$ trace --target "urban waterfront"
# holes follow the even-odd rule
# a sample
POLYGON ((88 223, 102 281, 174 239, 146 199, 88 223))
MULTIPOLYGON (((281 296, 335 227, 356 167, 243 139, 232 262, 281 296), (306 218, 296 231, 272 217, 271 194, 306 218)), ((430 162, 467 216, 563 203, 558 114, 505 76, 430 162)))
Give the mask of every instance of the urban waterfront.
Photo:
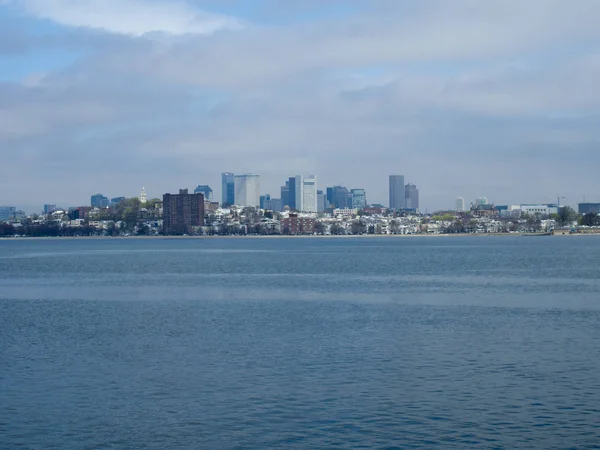
POLYGON ((0 240, 0 440, 5 448, 297 448, 462 448, 469 446, 500 448, 593 448, 600 440, 600 299, 600 237, 569 238, 508 236, 501 238, 442 238, 246 239, 33 239, 0 240))

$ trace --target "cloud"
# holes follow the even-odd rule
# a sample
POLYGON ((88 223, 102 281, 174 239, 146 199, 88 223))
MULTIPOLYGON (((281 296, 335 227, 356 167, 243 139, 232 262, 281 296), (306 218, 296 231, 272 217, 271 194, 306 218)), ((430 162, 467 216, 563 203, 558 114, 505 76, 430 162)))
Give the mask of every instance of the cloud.
POLYGON ((155 32, 161 32, 175 35, 190 34, 210 34, 220 30, 241 28, 242 22, 235 18, 203 11, 183 1, 149 0, 3 0, 5 4, 41 19, 46 19, 65 26, 98 29, 113 33, 126 35, 139 36, 155 32))
MULTIPOLYGON (((387 202, 387 173, 400 172, 420 187, 424 207, 431 209, 450 207, 455 196, 473 197, 484 194, 498 203, 553 201, 558 190, 572 201, 597 190, 595 168, 600 163, 598 117, 600 101, 596 86, 600 72, 599 33, 593 18, 600 14, 600 3, 582 0, 569 5, 553 0, 487 2, 426 0, 422 2, 381 0, 337 2, 336 8, 347 7, 339 14, 322 11, 322 2, 262 2, 263 9, 251 17, 257 24, 232 32, 165 40, 148 39, 147 33, 158 30, 178 35, 193 33, 188 17, 200 17, 190 2, 162 12, 166 20, 155 20, 157 3, 127 1, 86 2, 99 15, 88 20, 84 14, 57 12, 67 1, 18 2, 38 7, 37 17, 49 17, 51 9, 58 23, 105 29, 117 34, 99 33, 83 28, 55 36, 52 45, 78 49, 83 55, 69 67, 0 86, 0 152, 10 164, 0 166, 0 191, 14 195, 0 202, 26 202, 41 185, 48 202, 86 203, 90 193, 101 191, 110 196, 135 195, 144 184, 152 195, 208 182, 218 192, 220 171, 260 172, 262 190, 276 196, 285 177, 298 173, 318 173, 321 185, 338 183, 367 189, 370 202, 387 202), (269 13, 269 6, 277 4, 278 11, 269 13)), ((205 0, 196 3, 207 10, 218 4, 238 5, 205 0)), ((40 40, 27 45, 48 45, 40 40)))

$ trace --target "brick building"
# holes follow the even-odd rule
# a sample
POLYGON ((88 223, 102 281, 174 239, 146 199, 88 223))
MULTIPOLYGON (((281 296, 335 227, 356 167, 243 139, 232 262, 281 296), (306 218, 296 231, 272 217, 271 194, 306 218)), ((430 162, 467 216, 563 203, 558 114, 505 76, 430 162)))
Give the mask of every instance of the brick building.
POLYGON ((301 234, 314 234, 315 230, 316 220, 312 218, 300 217, 296 214, 290 214, 290 216, 281 220, 280 227, 283 234, 290 234, 294 235, 301 234))
POLYGON ((193 234, 193 228, 203 226, 204 224, 204 197, 202 193, 189 194, 187 189, 179 190, 179 194, 163 194, 163 232, 167 235, 172 235, 193 234))

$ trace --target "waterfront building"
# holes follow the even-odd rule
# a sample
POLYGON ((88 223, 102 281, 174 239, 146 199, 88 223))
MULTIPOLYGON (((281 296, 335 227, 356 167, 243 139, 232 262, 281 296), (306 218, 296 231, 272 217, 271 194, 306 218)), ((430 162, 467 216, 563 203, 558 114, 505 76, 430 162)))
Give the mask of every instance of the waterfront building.
POLYGON ((199 185, 194 189, 194 193, 202 193, 206 202, 207 201, 211 202, 213 199, 213 192, 212 188, 208 185, 199 185))
POLYGON ((404 175, 389 175, 389 205, 390 209, 397 210, 401 210, 406 207, 405 202, 405 192, 404 175))
POLYGON ((578 210, 579 214, 586 214, 591 213, 600 214, 600 203, 579 203, 578 206, 578 210))
POLYGON ((234 175, 234 187, 235 191, 234 195, 235 199, 235 204, 245 207, 253 207, 258 208, 260 205, 260 179, 259 175, 250 173, 251 174, 234 175))
POLYGON ((350 202, 349 206, 354 209, 358 209, 360 210, 364 209, 367 205, 366 197, 366 193, 364 189, 350 189, 350 202))
POLYGON ((200 193, 189 194, 187 189, 181 189, 178 194, 170 194, 168 193, 163 195, 163 230, 165 234, 171 235, 193 234, 193 228, 203 226, 204 222, 204 196, 200 193))
POLYGON ((465 212, 465 199, 462 197, 458 197, 455 202, 455 211, 460 212, 465 212))
POLYGON ((221 203, 223 207, 233 206, 235 202, 235 197, 234 174, 226 172, 222 174, 222 199, 221 203))
POLYGON ((91 207, 94 208, 104 208, 108 207, 109 203, 109 199, 103 195, 101 194, 96 194, 91 196, 91 207))
POLYGON ((417 211, 419 210, 419 191, 415 184, 410 183, 405 186, 405 208, 410 209, 417 211))
POLYGON ((289 234, 293 235, 300 234, 314 234, 315 230, 316 220, 313 218, 303 217, 299 217, 298 214, 292 214, 280 221, 280 228, 284 234, 289 234))

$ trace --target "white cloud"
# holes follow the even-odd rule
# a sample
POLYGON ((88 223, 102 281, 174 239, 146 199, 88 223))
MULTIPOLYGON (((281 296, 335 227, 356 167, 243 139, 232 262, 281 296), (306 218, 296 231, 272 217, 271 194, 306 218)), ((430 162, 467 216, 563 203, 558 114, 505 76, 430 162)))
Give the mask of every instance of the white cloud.
POLYGON ((24 12, 42 19, 46 19, 66 26, 99 29, 118 34, 138 36, 154 32, 162 32, 177 35, 192 33, 197 34, 211 34, 222 29, 234 29, 242 27, 242 22, 235 18, 211 13, 200 10, 182 1, 176 0, 2 0, 6 4, 15 6, 24 12))

